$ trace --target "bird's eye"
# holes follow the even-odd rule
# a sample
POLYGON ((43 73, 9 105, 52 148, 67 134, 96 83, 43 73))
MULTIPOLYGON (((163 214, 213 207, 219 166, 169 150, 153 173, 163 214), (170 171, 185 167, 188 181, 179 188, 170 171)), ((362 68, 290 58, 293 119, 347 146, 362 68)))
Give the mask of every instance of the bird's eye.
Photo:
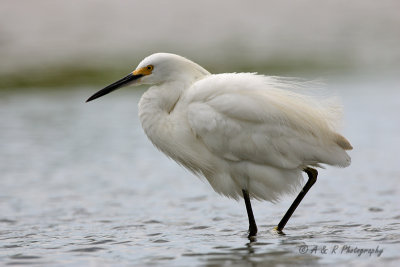
POLYGON ((147 70, 151 70, 149 71, 153 70, 154 66, 153 68, 153 65, 148 65, 147 68, 147 70))

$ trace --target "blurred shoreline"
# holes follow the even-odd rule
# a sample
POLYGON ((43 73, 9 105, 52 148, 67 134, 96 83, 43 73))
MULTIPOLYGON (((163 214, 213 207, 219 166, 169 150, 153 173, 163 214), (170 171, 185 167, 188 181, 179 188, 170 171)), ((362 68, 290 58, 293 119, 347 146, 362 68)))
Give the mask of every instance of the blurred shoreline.
MULTIPOLYGON (((16 88, 25 88, 36 87, 49 88, 71 86, 99 85, 107 83, 116 79, 133 70, 140 61, 132 62, 121 62, 118 64, 89 65, 78 61, 76 63, 52 64, 47 65, 36 68, 27 68, 21 67, 21 69, 7 73, 0 73, 0 90, 16 88)), ((357 68, 349 64, 339 62, 335 64, 322 62, 301 61, 279 60, 266 62, 263 64, 243 61, 224 63, 219 60, 213 67, 213 62, 206 62, 203 64, 199 61, 195 61, 204 67, 212 73, 239 72, 255 72, 266 75, 295 76, 309 75, 311 73, 315 76, 349 75, 349 73, 356 74, 357 68)))
POLYGON ((114 1, 67 1, 41 0, 33 2, 4 0, 0 12, 0 89, 39 87, 51 87, 104 84, 134 69, 141 59, 155 52, 171 52, 187 57, 200 64, 213 73, 230 72, 256 72, 269 75, 301 76, 306 75, 321 76, 392 72, 400 69, 400 36, 397 31, 400 27, 399 2, 392 0, 378 2, 374 1, 297 1, 289 4, 277 1, 256 1, 251 4, 236 0, 216 2, 209 0, 194 3, 182 0, 151 2, 118 0, 114 1))

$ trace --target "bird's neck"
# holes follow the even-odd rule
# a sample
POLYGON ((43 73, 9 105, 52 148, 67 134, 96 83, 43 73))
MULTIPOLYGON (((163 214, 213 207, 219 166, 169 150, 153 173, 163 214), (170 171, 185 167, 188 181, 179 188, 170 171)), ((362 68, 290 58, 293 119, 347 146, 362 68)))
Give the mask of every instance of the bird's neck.
POLYGON ((172 82, 170 83, 164 83, 161 85, 156 85, 149 88, 143 95, 139 103, 139 112, 143 111, 144 112, 150 112, 154 115, 157 113, 170 114, 182 94, 185 87, 184 83, 172 82))
POLYGON ((170 118, 169 117, 173 111, 186 86, 184 83, 178 82, 173 82, 167 83, 150 87, 143 95, 139 103, 139 117, 144 130, 150 139, 157 138, 156 135, 160 135, 162 131, 165 132, 172 127, 170 118))

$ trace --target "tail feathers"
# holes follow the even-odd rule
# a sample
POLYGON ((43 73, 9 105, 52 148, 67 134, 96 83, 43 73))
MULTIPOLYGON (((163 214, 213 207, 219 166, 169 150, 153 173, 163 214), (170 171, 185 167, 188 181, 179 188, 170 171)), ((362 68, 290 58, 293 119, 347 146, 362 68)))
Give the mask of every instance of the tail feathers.
POLYGON ((353 148, 349 141, 346 138, 339 134, 336 134, 335 139, 336 144, 338 144, 342 149, 347 150, 352 150, 353 148))

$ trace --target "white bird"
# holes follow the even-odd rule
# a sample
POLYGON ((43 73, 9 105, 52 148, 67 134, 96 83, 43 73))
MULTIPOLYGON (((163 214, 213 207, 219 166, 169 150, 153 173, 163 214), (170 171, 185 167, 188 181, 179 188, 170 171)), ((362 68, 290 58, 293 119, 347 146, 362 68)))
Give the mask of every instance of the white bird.
POLYGON ((348 140, 338 133, 336 129, 339 121, 340 106, 328 100, 302 93, 302 84, 293 80, 250 73, 235 73, 211 74, 201 66, 183 57, 167 53, 156 53, 145 58, 132 73, 99 91, 89 98, 87 102, 130 84, 137 85, 145 84, 152 85, 143 95, 139 103, 139 116, 144 131, 153 144, 168 156, 197 175, 205 177, 216 192, 234 199, 244 198, 249 220, 249 238, 256 236, 257 228, 249 198, 276 202, 282 194, 292 193, 301 186, 303 180, 302 171, 307 172, 308 180, 298 196, 276 228, 280 233, 307 192, 316 181, 318 172, 313 167, 319 167, 323 164, 345 167, 350 166, 351 158, 345 151, 353 149, 348 140))

